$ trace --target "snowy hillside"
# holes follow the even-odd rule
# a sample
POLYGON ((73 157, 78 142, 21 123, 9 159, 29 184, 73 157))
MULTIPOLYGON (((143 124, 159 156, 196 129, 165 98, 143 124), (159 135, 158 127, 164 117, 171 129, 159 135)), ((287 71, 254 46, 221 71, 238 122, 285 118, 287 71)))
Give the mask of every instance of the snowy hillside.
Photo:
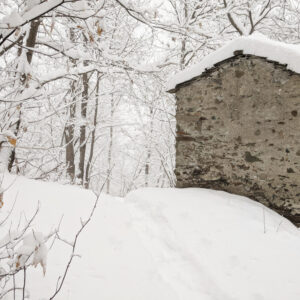
MULTIPOLYGON (((198 189, 153 189, 149 188, 132 192, 124 199, 103 195, 92 221, 87 227, 80 238, 76 253, 82 257, 74 260, 62 291, 56 299, 67 300, 95 299, 112 300, 181 300, 185 299, 218 300, 263 300, 300 300, 300 280, 298 274, 300 267, 300 235, 298 230, 288 221, 266 208, 248 199, 221 192, 198 189)), ((40 200, 40 213, 35 221, 34 228, 46 234, 59 223, 62 214, 61 235, 71 240, 79 227, 81 218, 86 218, 93 204, 94 195, 90 192, 79 188, 5 176, 4 186, 13 185, 4 193, 4 206, 1 212, 8 211, 16 198, 13 220, 17 221, 20 213, 24 211, 29 217, 40 200)), ((63 272, 70 250, 65 244, 56 241, 49 251, 46 274, 43 278, 41 267, 33 268, 28 276, 30 292, 30 299, 48 299, 54 290, 57 278, 63 272)), ((1 227, 0 238, 7 233, 1 227)))

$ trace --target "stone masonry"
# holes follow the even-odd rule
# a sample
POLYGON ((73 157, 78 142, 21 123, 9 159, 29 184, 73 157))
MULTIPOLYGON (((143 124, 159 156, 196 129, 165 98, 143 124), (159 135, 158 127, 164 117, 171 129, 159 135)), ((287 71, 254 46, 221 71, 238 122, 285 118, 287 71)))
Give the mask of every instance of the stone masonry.
POLYGON ((300 75, 287 70, 285 66, 261 57, 245 55, 241 52, 235 52, 235 56, 219 63, 201 75, 176 87, 177 111, 176 173, 177 181, 177 187, 200 187, 226 191, 232 193, 245 196, 262 203, 288 218, 296 224, 300 226, 300 75))

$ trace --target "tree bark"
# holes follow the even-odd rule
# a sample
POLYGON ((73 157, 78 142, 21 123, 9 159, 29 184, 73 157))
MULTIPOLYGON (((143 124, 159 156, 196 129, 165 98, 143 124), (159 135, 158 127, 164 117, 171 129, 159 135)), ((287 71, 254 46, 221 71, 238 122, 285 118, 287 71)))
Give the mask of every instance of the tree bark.
MULTIPOLYGON (((29 64, 31 64, 33 56, 33 52, 31 49, 35 47, 36 41, 37 36, 40 23, 39 19, 35 20, 30 23, 30 28, 27 40, 26 41, 26 48, 30 49, 25 51, 27 51, 26 55, 28 63, 29 64)), ((18 136, 21 125, 21 117, 22 113, 21 106, 23 104, 19 104, 21 105, 17 107, 18 113, 18 119, 15 125, 14 133, 16 137, 18 136)), ((16 158, 16 148, 14 147, 11 152, 8 164, 8 171, 11 172, 16 158)), ((29 78, 28 79, 28 74, 22 74, 21 78, 21 82, 23 86, 27 87, 28 82, 29 78)), ((21 56, 22 51, 20 47, 20 50, 18 51, 18 55, 21 56)))
MULTIPOLYGON (((67 173, 71 180, 71 182, 74 182, 75 176, 75 157, 74 142, 75 134, 74 136, 75 130, 74 121, 76 114, 76 98, 75 94, 76 86, 76 81, 71 82, 71 101, 68 112, 69 114, 68 120, 64 130, 64 134, 66 145, 65 156, 67 168, 67 173)), ((73 43, 75 40, 75 35, 73 30, 71 27, 70 32, 70 39, 73 43)), ((70 59, 72 65, 75 65, 75 61, 72 59, 70 59)))
MULTIPOLYGON (((76 112, 76 103, 73 102, 69 108, 69 119, 66 126, 65 127, 64 133, 66 144, 66 150, 65 155, 66 153, 67 174, 68 174, 72 182, 74 181, 75 177, 75 161, 74 140, 74 120, 76 112)), ((72 89, 76 88, 74 86, 75 82, 73 82, 72 87, 72 89)))
POLYGON ((92 161, 94 153, 95 138, 96 134, 97 119, 98 113, 99 95, 100 75, 98 72, 97 86, 96 89, 95 104, 95 108, 93 124, 93 129, 91 137, 91 144, 89 156, 88 161, 86 166, 85 177, 85 185, 84 183, 85 188, 89 188, 90 180, 90 173, 92 161))
MULTIPOLYGON (((112 171, 111 172, 112 166, 112 160, 113 142, 114 132, 113 127, 111 123, 111 125, 109 129, 109 135, 110 139, 108 153, 108 158, 107 181, 107 194, 111 193, 110 192, 110 185, 111 181, 110 179, 112 171)), ((113 120, 114 112, 114 104, 113 95, 111 99, 110 116, 110 122, 112 123, 113 120)))
POLYGON ((154 116, 154 111, 152 107, 151 106, 149 113, 151 119, 150 126, 150 130, 148 143, 147 148, 147 154, 145 168, 145 186, 148 187, 149 185, 149 179, 151 164, 152 148, 153 138, 154 120, 153 122, 154 116))
MULTIPOLYGON (((78 177, 82 185, 84 185, 84 177, 85 164, 86 142, 86 128, 87 106, 88 102, 89 94, 88 96, 89 90, 89 78, 87 72, 82 75, 83 88, 81 104, 81 116, 80 137, 80 147, 79 168, 79 172, 78 177)), ((88 66, 87 62, 84 62, 84 66, 88 66)))

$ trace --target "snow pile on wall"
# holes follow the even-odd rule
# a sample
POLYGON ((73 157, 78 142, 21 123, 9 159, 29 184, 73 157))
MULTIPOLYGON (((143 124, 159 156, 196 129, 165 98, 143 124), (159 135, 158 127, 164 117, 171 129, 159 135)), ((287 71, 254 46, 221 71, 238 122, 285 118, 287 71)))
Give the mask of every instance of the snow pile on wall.
MULTIPOLYGON (((251 300, 280 300, 284 299, 300 300, 299 274, 300 266, 300 235, 298 229, 281 216, 257 203, 243 197, 231 195, 227 193, 202 189, 154 189, 148 188, 130 193, 125 199, 102 196, 94 216, 79 240, 76 254, 81 255, 74 260, 64 286, 56 300, 106 299, 117 300, 219 300, 232 300, 236 299, 251 300)), ((17 196, 13 219, 17 222, 19 213, 24 212, 28 218, 40 200, 40 211, 34 223, 34 229, 45 234, 58 223, 64 214, 61 224, 61 236, 70 241, 81 224, 80 218, 85 220, 93 204, 94 196, 91 192, 79 188, 6 176, 3 187, 13 186, 5 192, 3 210, 9 211, 17 196)), ((40 268, 28 270, 27 278, 31 293, 29 299, 49 299, 70 255, 70 249, 63 243, 56 241, 48 253, 47 270, 44 278, 40 268)), ((0 237, 8 233, 0 227, 0 237)))
POLYGON ((213 67, 217 63, 234 56, 234 51, 242 50, 244 54, 253 55, 263 57, 281 64, 286 64, 287 68, 297 73, 300 73, 300 46, 288 44, 272 40, 265 36, 259 33, 256 33, 252 35, 244 37, 240 37, 228 43, 216 51, 207 56, 198 64, 196 64, 172 76, 167 83, 167 91, 171 91, 175 89, 177 85, 201 75, 204 71, 213 67))

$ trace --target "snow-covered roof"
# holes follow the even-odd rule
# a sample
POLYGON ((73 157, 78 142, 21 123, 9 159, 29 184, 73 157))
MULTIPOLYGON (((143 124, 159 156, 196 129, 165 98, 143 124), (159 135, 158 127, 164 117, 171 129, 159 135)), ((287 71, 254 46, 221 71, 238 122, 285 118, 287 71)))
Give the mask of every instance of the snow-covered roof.
POLYGON ((170 78, 167 84, 167 91, 173 92, 177 85, 183 83, 201 75, 206 70, 212 68, 215 64, 234 56, 234 52, 241 50, 244 54, 264 57, 270 60, 275 61, 281 64, 286 64, 288 69, 300 74, 300 46, 285 43, 272 40, 261 34, 257 33, 250 36, 237 38, 228 43, 216 51, 206 56, 201 62, 190 67, 176 74, 170 78))

